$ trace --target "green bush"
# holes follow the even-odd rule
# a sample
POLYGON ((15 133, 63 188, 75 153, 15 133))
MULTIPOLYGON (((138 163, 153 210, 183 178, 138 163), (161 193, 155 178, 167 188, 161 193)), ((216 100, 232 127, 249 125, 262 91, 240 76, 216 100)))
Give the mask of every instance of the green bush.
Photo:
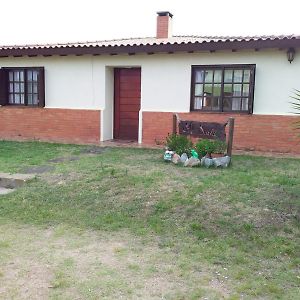
POLYGON ((202 139, 198 141, 195 146, 195 149, 199 155, 199 156, 204 157, 205 155, 209 155, 209 156, 213 153, 221 153, 223 154, 226 150, 226 143, 222 141, 216 140, 202 139))
MULTIPOLYGON (((295 95, 291 97, 294 99, 294 102, 291 102, 292 106, 292 108, 295 110, 295 114, 300 115, 300 90, 295 90, 295 95)), ((297 129, 300 129, 300 121, 297 121, 295 124, 297 129)))
POLYGON ((190 157, 191 148, 192 150, 193 145, 192 141, 187 138, 186 136, 174 134, 170 134, 166 139, 166 145, 170 150, 175 151, 178 155, 182 155, 183 153, 187 153, 190 157))

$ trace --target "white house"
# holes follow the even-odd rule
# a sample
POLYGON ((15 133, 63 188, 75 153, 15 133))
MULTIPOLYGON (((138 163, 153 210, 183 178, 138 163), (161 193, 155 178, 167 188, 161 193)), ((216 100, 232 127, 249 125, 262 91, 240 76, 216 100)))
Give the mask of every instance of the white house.
POLYGON ((0 46, 0 139, 23 140, 39 140, 78 143, 94 143, 114 139, 128 139, 147 144, 162 142, 172 130, 172 113, 178 113, 179 117, 186 120, 225 122, 230 116, 235 118, 234 148, 240 149, 300 153, 300 144, 293 126, 296 119, 289 102, 294 89, 300 86, 300 58, 297 54, 300 47, 300 36, 212 37, 186 36, 171 36, 172 13, 159 11, 157 18, 157 36, 152 38, 141 38, 66 44, 9 46, 0 46))

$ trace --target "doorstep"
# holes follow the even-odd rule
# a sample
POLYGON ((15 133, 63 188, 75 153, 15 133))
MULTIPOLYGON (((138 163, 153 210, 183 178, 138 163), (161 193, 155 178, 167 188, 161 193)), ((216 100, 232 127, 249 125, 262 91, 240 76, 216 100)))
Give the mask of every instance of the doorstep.
POLYGON ((123 148, 121 147, 134 148, 141 148, 160 149, 164 148, 162 146, 139 143, 135 140, 125 140, 117 139, 113 139, 111 140, 101 141, 99 145, 102 147, 118 147, 123 148))

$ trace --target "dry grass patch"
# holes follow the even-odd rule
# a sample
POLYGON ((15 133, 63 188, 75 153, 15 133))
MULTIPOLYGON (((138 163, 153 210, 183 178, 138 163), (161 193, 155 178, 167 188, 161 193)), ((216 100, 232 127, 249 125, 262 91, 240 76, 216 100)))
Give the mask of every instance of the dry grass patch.
POLYGON ((0 266, 1 273, 0 282, 0 298, 7 299, 45 299, 49 298, 58 299, 114 299, 118 298, 143 299, 151 299, 172 298, 181 295, 188 295, 194 289, 193 285, 197 282, 207 293, 226 296, 228 289, 224 283, 221 284, 211 271, 203 267, 201 272, 186 273, 182 268, 177 254, 170 249, 161 248, 153 241, 146 241, 125 232, 109 234, 87 230, 77 230, 61 226, 46 228, 41 228, 33 226, 22 226, 13 223, 5 224, 0 225, 1 242, 0 255, 1 253, 0 266))

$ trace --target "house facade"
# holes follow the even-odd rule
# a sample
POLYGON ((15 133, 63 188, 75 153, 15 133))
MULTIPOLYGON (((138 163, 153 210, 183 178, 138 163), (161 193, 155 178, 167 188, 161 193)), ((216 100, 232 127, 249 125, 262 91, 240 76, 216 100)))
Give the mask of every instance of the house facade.
POLYGON ((300 153, 300 144, 293 124, 297 119, 290 104, 293 89, 299 88, 300 68, 300 57, 296 56, 300 46, 300 37, 294 36, 246 37, 203 37, 171 36, 172 15, 168 12, 160 12, 157 17, 157 36, 153 38, 128 39, 86 43, 0 47, 0 139, 17 140, 37 140, 70 143, 98 143, 102 141, 116 139, 136 140, 140 143, 149 144, 161 143, 172 130, 174 112, 183 120, 218 122, 226 122, 230 116, 235 118, 234 149, 300 153))

